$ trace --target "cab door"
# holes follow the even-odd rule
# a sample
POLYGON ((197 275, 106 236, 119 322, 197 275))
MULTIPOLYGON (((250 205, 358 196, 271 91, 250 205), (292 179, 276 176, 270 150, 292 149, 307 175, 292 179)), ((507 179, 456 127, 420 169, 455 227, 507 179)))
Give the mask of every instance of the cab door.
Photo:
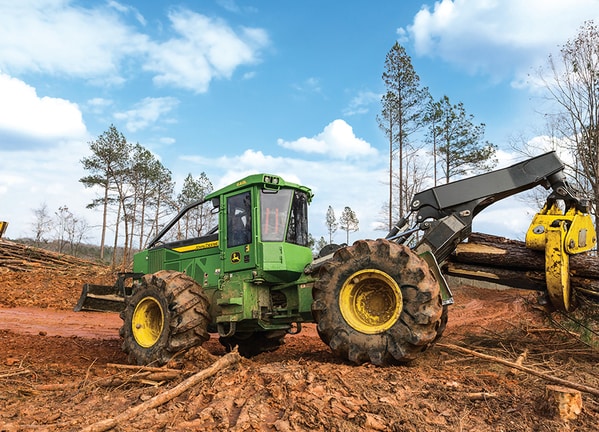
POLYGON ((226 196, 225 197, 225 208, 222 216, 226 219, 223 224, 226 228, 224 242, 224 272, 226 273, 255 268, 256 262, 255 244, 256 234, 256 216, 254 200, 251 189, 226 196))

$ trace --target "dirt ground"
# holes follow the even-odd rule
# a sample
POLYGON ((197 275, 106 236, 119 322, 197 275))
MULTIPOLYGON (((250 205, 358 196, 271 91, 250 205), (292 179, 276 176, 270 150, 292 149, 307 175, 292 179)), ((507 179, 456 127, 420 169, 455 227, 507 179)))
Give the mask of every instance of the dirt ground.
MULTIPOLYGON (((455 303, 450 309, 448 326, 441 341, 410 365, 383 367, 351 365, 334 357, 320 340, 313 325, 304 325, 301 334, 287 336, 285 345, 277 351, 242 360, 164 403, 119 423, 111 430, 122 431, 154 430, 175 431, 368 431, 596 431, 599 420, 599 396, 582 392, 583 410, 575 419, 565 421, 556 416, 546 398, 548 380, 487 360, 458 352, 446 344, 453 344, 513 362, 526 353, 522 365, 561 379, 599 390, 599 353, 562 330, 552 326, 531 292, 513 290, 487 290, 465 286, 454 287, 455 303)), ((118 331, 122 320, 114 313, 72 312, 83 282, 112 283, 111 275, 90 268, 79 274, 43 270, 22 272, 0 270, 0 431, 75 431, 116 416, 162 394, 226 355, 216 337, 176 359, 167 366, 175 371, 162 378, 136 367, 128 369, 125 355, 121 352, 118 331)))

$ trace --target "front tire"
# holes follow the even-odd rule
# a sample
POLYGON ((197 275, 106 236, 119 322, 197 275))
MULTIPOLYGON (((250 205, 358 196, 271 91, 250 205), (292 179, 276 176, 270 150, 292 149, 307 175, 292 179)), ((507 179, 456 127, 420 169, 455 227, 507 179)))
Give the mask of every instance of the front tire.
POLYGON ((191 278, 183 273, 167 270, 163 270, 154 274, 144 275, 139 284, 134 287, 133 292, 120 316, 123 320, 123 325, 120 330, 120 334, 123 339, 122 349, 128 356, 130 362, 140 365, 156 364, 161 365, 165 364, 178 352, 200 345, 210 337, 207 331, 209 321, 208 300, 201 287, 191 278))
POLYGON ((369 362, 378 365, 411 361, 435 342, 444 330, 444 315, 439 285, 425 261, 405 246, 382 239, 357 241, 353 246, 338 250, 330 261, 323 265, 314 286, 314 300, 312 308, 320 337, 337 356, 358 364, 369 362))

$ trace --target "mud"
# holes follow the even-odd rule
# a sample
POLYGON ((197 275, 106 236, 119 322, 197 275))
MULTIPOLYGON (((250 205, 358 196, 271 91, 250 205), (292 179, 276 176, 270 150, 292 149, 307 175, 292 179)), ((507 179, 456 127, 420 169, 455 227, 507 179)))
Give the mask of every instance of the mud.
MULTIPOLYGON (((286 337, 286 344, 276 352, 265 353, 224 370, 168 402, 116 425, 114 431, 162 430, 167 431, 365 431, 534 431, 595 430, 599 421, 599 397, 583 393, 583 413, 569 422, 556 417, 545 397, 546 380, 437 345, 408 365, 378 367, 368 364, 356 366, 337 359, 320 340, 313 325, 304 325, 301 334, 286 337)), ((180 371, 173 379, 158 381, 140 379, 140 370, 118 368, 127 363, 117 336, 121 321, 117 313, 71 312, 79 294, 80 280, 67 274, 16 275, 2 272, 0 282, 0 431, 73 431, 102 421, 161 394, 226 354, 214 336, 202 346, 176 358, 168 367, 180 371)), ((450 309, 448 326, 440 343, 451 343, 511 361, 526 353, 524 365, 576 383, 599 388, 599 353, 565 332, 554 328, 532 294, 519 290, 492 291, 463 286, 454 288, 455 304, 450 309)))

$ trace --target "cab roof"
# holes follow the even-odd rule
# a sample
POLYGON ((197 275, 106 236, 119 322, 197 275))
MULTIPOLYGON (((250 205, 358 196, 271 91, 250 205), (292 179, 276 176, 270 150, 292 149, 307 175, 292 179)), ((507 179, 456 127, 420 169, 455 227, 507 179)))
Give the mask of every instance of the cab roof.
POLYGON ((286 188, 301 190, 307 194, 310 201, 313 196, 311 189, 305 186, 290 182, 286 182, 281 176, 264 173, 250 175, 234 183, 212 192, 205 197, 205 201, 220 197, 222 195, 250 186, 256 185, 266 189, 275 190, 286 188))

